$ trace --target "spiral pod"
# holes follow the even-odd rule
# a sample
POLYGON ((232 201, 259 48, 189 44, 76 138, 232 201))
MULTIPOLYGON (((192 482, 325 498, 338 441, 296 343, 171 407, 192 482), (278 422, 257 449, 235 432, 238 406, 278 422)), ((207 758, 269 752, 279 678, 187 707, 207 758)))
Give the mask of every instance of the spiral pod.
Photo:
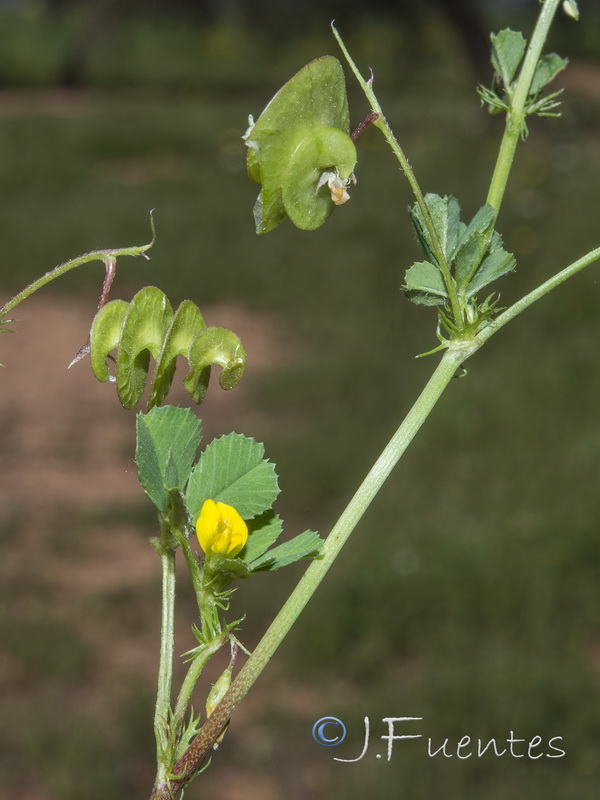
POLYGON ((354 180, 353 171, 357 160, 356 149, 349 135, 349 115, 343 70, 338 60, 330 55, 311 62, 301 70, 275 95, 256 122, 252 122, 244 137, 248 148, 247 164, 249 176, 262 187, 254 209, 257 234, 268 232, 288 218, 298 227, 305 230, 314 230, 324 223, 335 207, 349 199, 345 188, 354 180))
POLYGON ((148 408, 159 405, 167 396, 174 377, 177 356, 182 355, 188 360, 189 370, 184 380, 184 386, 195 401, 201 403, 207 392, 212 364, 223 367, 218 381, 222 389, 231 389, 241 380, 247 356, 240 340, 231 330, 219 327, 207 327, 201 313, 195 304, 188 300, 183 301, 174 313, 170 303, 162 291, 155 287, 148 286, 139 291, 129 304, 122 300, 115 300, 105 305, 96 315, 90 333, 90 355, 92 370, 96 378, 103 382, 111 380, 115 382, 120 403, 126 408, 133 408, 139 401, 144 390, 150 369, 150 358, 154 359, 155 365, 150 384, 148 408), (109 370, 106 358, 116 350, 114 377, 109 370))

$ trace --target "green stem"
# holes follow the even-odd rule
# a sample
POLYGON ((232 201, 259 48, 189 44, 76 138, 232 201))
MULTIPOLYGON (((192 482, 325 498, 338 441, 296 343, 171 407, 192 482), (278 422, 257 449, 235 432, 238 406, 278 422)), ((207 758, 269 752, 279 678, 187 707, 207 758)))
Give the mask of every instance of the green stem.
POLYGON ((171 693, 173 669, 174 641, 174 622, 175 588, 176 577, 175 572, 175 551, 170 547, 163 546, 160 551, 162 570, 162 599, 160 655, 157 696, 155 709, 154 724, 157 752, 157 763, 158 767, 157 782, 165 779, 167 770, 168 740, 171 705, 171 693))
POLYGON ((221 634, 221 628, 215 602, 214 592, 210 586, 210 578, 205 586, 205 571, 201 569, 194 555, 188 539, 182 531, 175 529, 175 535, 182 549, 191 576, 197 604, 201 621, 201 630, 203 638, 207 641, 213 639, 221 634))
POLYGON ((198 563, 194 555, 188 539, 184 533, 175 529, 175 535, 180 545, 192 579, 193 586, 200 615, 202 615, 203 609, 202 599, 203 595, 202 574, 198 563))
MULTIPOLYGON (((173 768, 173 775, 181 776, 170 785, 174 795, 197 770, 211 745, 215 740, 237 706, 252 686, 319 585, 345 543, 383 484, 430 413, 461 365, 480 345, 471 341, 453 345, 447 350, 423 391, 347 506, 324 543, 321 557, 312 563, 244 666, 221 702, 206 722, 184 755, 173 768)), ((168 796, 155 790, 152 800, 162 800, 168 796)))
POLYGON ((376 118, 373 123, 382 133, 400 164, 403 171, 411 187, 424 220, 432 243, 434 247, 434 254, 442 273, 448 294, 454 318, 457 323, 464 321, 455 283, 452 277, 445 253, 441 244, 422 191, 410 164, 384 115, 381 107, 372 87, 372 78, 368 81, 364 79, 349 53, 336 28, 332 24, 332 31, 346 59, 366 97, 376 118))
POLYGON ((0 308, 0 319, 35 292, 57 278, 69 271, 84 264, 98 260, 104 261, 121 256, 137 256, 144 255, 147 250, 151 248, 155 240, 153 219, 151 218, 153 237, 149 244, 118 249, 110 249, 93 251, 68 261, 52 269, 29 285, 0 308))
POLYGON ((498 156, 488 192, 487 203, 493 207, 497 217, 499 212, 519 139, 522 133, 525 120, 525 109, 529 92, 536 67, 538 63, 554 16, 561 0, 545 0, 541 10, 528 47, 519 75, 516 86, 506 118, 506 125, 498 156))
POLYGON ((186 711, 190 702, 194 688, 202 671, 212 656, 227 642, 229 637, 228 633, 218 634, 216 638, 201 647, 191 663, 179 693, 173 714, 173 719, 172 728, 173 732, 178 733, 183 723, 186 711))
POLYGON ((534 303, 556 287, 594 262, 600 259, 600 246, 590 252, 562 270, 507 309, 481 331, 476 338, 480 347, 502 327, 534 303))

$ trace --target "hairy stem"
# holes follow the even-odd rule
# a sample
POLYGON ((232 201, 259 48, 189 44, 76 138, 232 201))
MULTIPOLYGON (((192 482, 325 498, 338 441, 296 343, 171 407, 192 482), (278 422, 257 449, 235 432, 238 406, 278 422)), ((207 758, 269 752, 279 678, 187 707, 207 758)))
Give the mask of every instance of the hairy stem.
POLYGON ((229 637, 227 633, 217 635, 217 637, 199 648, 197 653, 192 661, 181 687, 173 713, 172 731, 177 732, 181 729, 187 709, 190 703, 192 694, 195 686, 202 671, 212 656, 227 642, 229 637))
POLYGON ((175 552, 172 548, 162 546, 160 553, 162 568, 162 602, 160 655, 157 696, 155 709, 154 726, 157 754, 157 782, 166 778, 168 747, 168 740, 171 706, 171 693, 173 669, 175 585, 176 580, 175 571, 175 552))
POLYGON ((457 323, 464 321, 454 279, 452 278, 446 255, 441 244, 422 191, 411 166, 383 113, 382 109, 372 87, 373 78, 367 81, 363 77, 355 64, 337 30, 332 26, 333 33, 348 63, 359 83, 371 107, 373 114, 372 124, 381 131, 400 164, 414 194, 425 223, 434 248, 434 254, 442 273, 448 294, 454 318, 457 323))
POLYGON ((559 285, 594 262, 600 259, 600 246, 590 252, 562 270, 508 308, 480 332, 477 337, 477 341, 483 344, 503 326, 559 285))
POLYGON ((144 245, 115 249, 97 250, 80 256, 55 267, 33 282, 3 305, 0 309, 0 319, 15 308, 19 304, 30 296, 36 291, 67 272, 75 268, 90 262, 100 260, 108 267, 119 256, 137 256, 144 255, 147 259, 146 251, 151 248, 155 241, 154 230, 154 224, 151 217, 153 236, 152 241, 144 245))

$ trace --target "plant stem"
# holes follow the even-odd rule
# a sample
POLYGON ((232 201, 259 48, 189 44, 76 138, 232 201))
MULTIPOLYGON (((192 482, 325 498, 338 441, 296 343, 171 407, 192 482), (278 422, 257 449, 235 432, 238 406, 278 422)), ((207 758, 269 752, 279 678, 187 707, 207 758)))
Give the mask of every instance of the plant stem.
POLYGON ((170 547, 162 546, 160 552, 162 568, 162 599, 160 656, 157 695, 154 720, 154 725, 157 753, 157 764, 158 768, 157 781, 166 779, 165 773, 168 767, 166 756, 168 752, 168 737, 171 706, 171 694, 173 667, 174 641, 174 617, 175 595, 175 551, 170 547))
POLYGON ((383 113, 382 109, 372 87, 372 77, 368 81, 364 79, 350 55, 336 28, 332 24, 332 31, 349 65, 358 81, 370 104, 375 117, 372 122, 382 133, 400 164, 413 192, 429 233, 434 249, 434 254, 442 272, 454 318, 457 323, 464 321, 462 311, 454 281, 452 277, 445 253, 441 244, 427 205, 421 189, 411 166, 383 113))
POLYGON ((198 653, 192 661, 181 687, 177 700, 173 714, 172 731, 178 732, 184 720, 185 714, 191 699, 192 693, 202 671, 212 656, 227 642, 229 637, 228 633, 222 633, 209 642, 202 646, 198 653))
MULTIPOLYGON (((172 774, 179 777, 170 784, 174 795, 192 777, 234 710, 252 686, 319 585, 345 543, 397 463, 463 362, 480 346, 471 342, 454 342, 446 352, 421 394, 404 420, 371 469, 326 539, 320 557, 312 563, 244 666, 221 702, 206 722, 184 755, 174 766, 172 774)), ((155 790, 151 800, 167 800, 168 794, 155 790)))
POLYGON ((154 224, 151 217, 153 236, 152 241, 145 245, 129 247, 118 249, 110 249, 93 251, 63 263, 49 271, 29 285, 0 308, 0 319, 35 292, 60 276, 73 269, 87 263, 98 260, 103 261, 106 265, 108 260, 123 256, 137 256, 144 255, 147 250, 151 248, 155 241, 154 230, 154 224))
POLYGON ((505 129, 494 171, 491 181, 486 202, 493 207, 496 217, 499 212, 519 139, 521 137, 525 120, 525 108, 534 73, 539 60, 554 16, 561 0, 545 0, 542 7, 529 44, 519 75, 510 107, 507 113, 505 129))
POLYGON ((590 252, 562 270, 507 309, 481 331, 476 338, 480 346, 484 343, 502 327, 546 294, 589 265, 600 259, 600 246, 590 252))

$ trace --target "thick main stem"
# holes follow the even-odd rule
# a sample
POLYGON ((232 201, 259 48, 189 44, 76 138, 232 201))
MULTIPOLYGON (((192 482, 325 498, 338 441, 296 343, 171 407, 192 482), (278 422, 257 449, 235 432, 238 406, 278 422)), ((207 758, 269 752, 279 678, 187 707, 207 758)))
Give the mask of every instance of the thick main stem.
MULTIPOLYGON (((206 722, 185 754, 173 768, 173 775, 179 777, 171 783, 171 793, 176 794, 199 767, 208 751, 235 709, 257 679, 323 579, 343 546, 444 391, 461 365, 478 347, 471 342, 448 350, 410 411, 371 469, 342 514, 324 543, 321 557, 312 563, 244 666, 220 704, 206 722)), ((150 800, 169 800, 168 787, 156 787, 150 800)))
POLYGON ((532 35, 531 40, 524 59, 510 107, 507 113, 505 130, 488 193, 487 203, 492 206, 497 217, 501 205, 518 142, 522 132, 525 119, 525 109, 533 77, 538 63, 554 16, 561 0, 545 0, 532 35))

